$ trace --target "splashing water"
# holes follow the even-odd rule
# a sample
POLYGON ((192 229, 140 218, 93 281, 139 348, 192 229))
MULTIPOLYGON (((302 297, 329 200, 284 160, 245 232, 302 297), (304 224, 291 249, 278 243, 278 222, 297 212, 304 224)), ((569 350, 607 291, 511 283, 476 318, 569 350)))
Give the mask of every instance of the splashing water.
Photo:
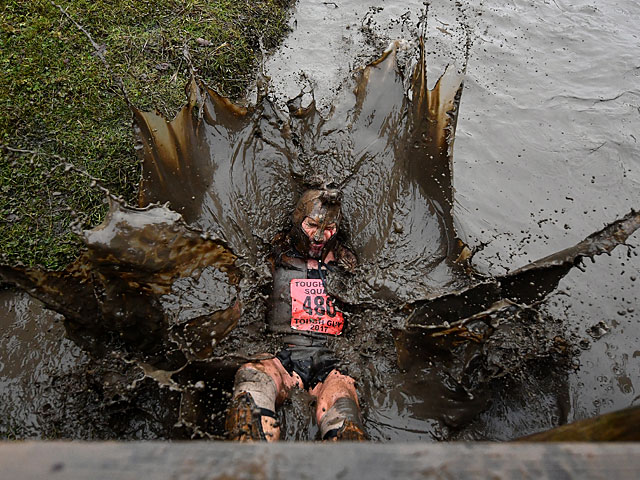
MULTIPOLYGON (((499 377, 525 375, 527 361, 540 360, 549 368, 564 367, 572 352, 559 324, 544 317, 535 307, 580 258, 610 251, 638 228, 640 217, 634 212, 573 247, 501 277, 483 277, 471 267, 468 250, 454 229, 452 153, 463 78, 451 67, 430 90, 427 86, 424 43, 420 42, 419 59, 411 75, 403 77, 396 61, 401 44, 396 42, 378 59, 360 71, 351 88, 342 88, 329 113, 321 113, 301 95, 289 101, 284 112, 268 94, 259 95, 254 107, 240 107, 194 80, 189 86, 188 103, 170 123, 152 113, 134 110, 137 145, 144 166, 138 209, 112 201, 109 215, 102 225, 84 234, 87 252, 62 274, 0 266, 0 278, 23 288, 63 316, 69 336, 100 360, 100 375, 124 398, 149 380, 175 393, 160 396, 149 395, 147 401, 176 412, 181 430, 168 428, 163 435, 220 436, 220 421, 231 376, 239 364, 264 351, 273 351, 278 340, 263 333, 270 277, 267 261, 272 237, 287 227, 287 217, 307 179, 317 174, 341 186, 346 220, 345 239, 359 258, 360 267, 355 277, 329 277, 328 289, 343 303, 350 329, 332 345, 360 383, 372 438, 389 438, 387 412, 394 408, 411 411, 413 419, 423 420, 405 429, 421 429, 427 439, 452 438, 450 428, 463 426, 488 405, 487 387, 499 377)), ((303 395, 284 411, 289 438, 304 438, 315 429, 300 412, 309 406, 303 395)), ((533 375, 541 386, 545 380, 533 375)))

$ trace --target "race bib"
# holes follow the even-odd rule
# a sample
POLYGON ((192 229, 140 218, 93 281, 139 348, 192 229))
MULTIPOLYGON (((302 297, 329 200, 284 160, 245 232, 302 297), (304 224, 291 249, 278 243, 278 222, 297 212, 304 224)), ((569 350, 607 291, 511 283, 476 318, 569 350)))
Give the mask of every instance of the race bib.
POLYGON ((292 303, 292 313, 291 326, 294 330, 305 331, 335 335, 340 335, 343 329, 344 323, 343 314, 336 310, 333 297, 326 296, 322 280, 317 279, 291 279, 290 288, 292 303))

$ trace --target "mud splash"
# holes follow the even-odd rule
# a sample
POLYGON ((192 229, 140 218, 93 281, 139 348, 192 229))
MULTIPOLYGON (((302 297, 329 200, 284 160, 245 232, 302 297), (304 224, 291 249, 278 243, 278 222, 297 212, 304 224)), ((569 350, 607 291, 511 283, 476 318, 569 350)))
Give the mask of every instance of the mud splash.
MULTIPOLYGON (((191 230, 176 213, 164 208, 131 209, 112 202, 110 211, 104 223, 85 234, 86 253, 61 274, 29 269, 0 267, 1 274, 4 280, 19 286, 65 317, 67 329, 72 338, 96 353, 104 354, 101 338, 110 333, 117 334, 123 342, 149 354, 166 349, 170 329, 182 326, 185 319, 184 309, 188 309, 187 320, 198 310, 197 299, 176 298, 183 280, 196 276, 208 279, 208 291, 219 293, 221 280, 210 269, 226 273, 225 285, 231 286, 238 283, 237 270, 234 265, 236 257, 219 242, 203 238, 201 233, 191 230), (183 301, 192 308, 179 305, 183 301)), ((238 307, 220 310, 219 300, 212 296, 209 307, 209 315, 198 316, 203 324, 215 318, 229 324, 222 333, 234 326, 239 314, 238 307)), ((220 297, 228 299, 235 296, 224 289, 220 297)), ((212 342, 217 338, 211 331, 212 342)))
POLYGON ((453 227, 452 212, 453 201, 451 156, 462 78, 450 68, 432 90, 428 90, 423 45, 407 96, 397 65, 398 43, 360 73, 358 83, 337 100, 328 116, 319 115, 314 102, 303 106, 304 94, 288 102, 289 112, 280 112, 271 97, 262 94, 253 108, 237 107, 206 87, 190 83, 188 106, 170 123, 152 113, 134 112, 143 164, 140 204, 168 202, 188 223, 223 239, 235 253, 253 263, 261 261, 273 236, 285 226, 287 215, 305 181, 315 175, 329 180, 342 187, 351 242, 366 266, 375 259, 379 269, 386 269, 378 262, 382 256, 391 264, 414 270, 443 271, 437 281, 435 277, 422 285, 424 291, 405 295, 418 295, 455 281, 454 275, 446 273, 445 259, 456 258, 459 247, 453 227))
MULTIPOLYGON (((398 43, 357 75, 353 88, 344 88, 328 115, 323 115, 301 95, 289 101, 286 113, 264 92, 253 107, 238 107, 195 80, 188 86, 188 103, 171 123, 152 113, 134 110, 139 151, 144 165, 139 208, 131 208, 112 201, 110 214, 102 226, 84 234, 88 252, 66 271, 59 274, 0 266, 0 278, 25 290, 64 316, 68 335, 96 357, 105 397, 130 400, 133 392, 150 382, 172 399, 149 393, 149 403, 177 413, 177 429, 169 422, 149 436, 220 436, 220 420, 232 373, 240 363, 263 351, 273 351, 278 340, 263 333, 270 277, 266 261, 272 237, 284 228, 296 198, 311 177, 319 175, 343 188, 346 238, 362 264, 354 278, 329 278, 328 289, 343 302, 350 327, 345 336, 334 340, 334 346, 360 384, 369 428, 374 439, 387 439, 382 418, 370 406, 388 401, 434 423, 424 438, 449 439, 488 405, 487 387, 495 387, 498 379, 544 383, 548 368, 558 374, 547 388, 559 389, 573 348, 564 337, 561 323, 538 312, 537 305, 579 259, 606 252, 623 242, 640 224, 640 216, 634 212, 570 249, 500 277, 482 277, 469 264, 470 251, 458 238, 454 227, 452 151, 463 78, 450 68, 431 90, 427 86, 424 43, 420 42, 419 59, 411 76, 405 80, 397 66, 398 43)), ((284 428, 290 439, 304 439, 316 432, 300 413, 311 406, 302 393, 283 409, 284 428)))

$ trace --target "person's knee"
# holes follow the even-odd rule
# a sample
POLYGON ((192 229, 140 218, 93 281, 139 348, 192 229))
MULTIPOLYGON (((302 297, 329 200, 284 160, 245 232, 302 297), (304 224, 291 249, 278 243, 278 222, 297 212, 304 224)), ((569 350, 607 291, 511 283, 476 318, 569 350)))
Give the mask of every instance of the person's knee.
POLYGON ((355 380, 351 377, 347 375, 342 374, 337 370, 332 370, 326 378, 322 383, 325 385, 325 389, 337 389, 345 391, 353 392, 355 397, 355 380))
POLYGON ((318 405, 318 409, 327 408, 331 406, 338 398, 347 397, 358 403, 358 400, 355 385, 355 381, 353 378, 343 374, 337 370, 333 370, 326 378, 311 390, 311 394, 317 398, 318 405))
POLYGON ((316 397, 316 419, 319 425, 325 416, 335 405, 339 399, 348 399, 355 407, 359 409, 359 404, 354 379, 335 370, 333 370, 323 382, 319 384, 311 391, 312 395, 316 397))
POLYGON ((270 378, 275 388, 274 405, 280 403, 286 399, 291 389, 295 386, 301 387, 301 381, 299 376, 289 374, 276 357, 258 362, 247 363, 241 367, 236 375, 236 380, 234 390, 234 395, 237 395, 241 391, 238 379, 246 380, 248 376, 265 381, 266 377, 270 378), (251 373, 252 371, 261 373, 251 373))
POLYGON ((244 393, 248 393, 259 408, 275 411, 276 402, 278 395, 278 388, 275 380, 257 364, 246 364, 239 368, 236 374, 234 384, 234 398, 244 393))

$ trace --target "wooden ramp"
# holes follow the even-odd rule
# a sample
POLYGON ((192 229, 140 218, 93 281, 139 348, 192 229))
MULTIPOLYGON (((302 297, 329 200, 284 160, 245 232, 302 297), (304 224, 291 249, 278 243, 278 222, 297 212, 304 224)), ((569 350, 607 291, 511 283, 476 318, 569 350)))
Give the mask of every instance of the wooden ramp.
POLYGON ((159 480, 300 479, 456 479, 460 478, 481 479, 523 478, 538 479, 640 479, 640 443, 519 443, 343 444, 294 443, 240 445, 232 443, 194 441, 190 442, 0 442, 0 480, 26 479, 159 480))

